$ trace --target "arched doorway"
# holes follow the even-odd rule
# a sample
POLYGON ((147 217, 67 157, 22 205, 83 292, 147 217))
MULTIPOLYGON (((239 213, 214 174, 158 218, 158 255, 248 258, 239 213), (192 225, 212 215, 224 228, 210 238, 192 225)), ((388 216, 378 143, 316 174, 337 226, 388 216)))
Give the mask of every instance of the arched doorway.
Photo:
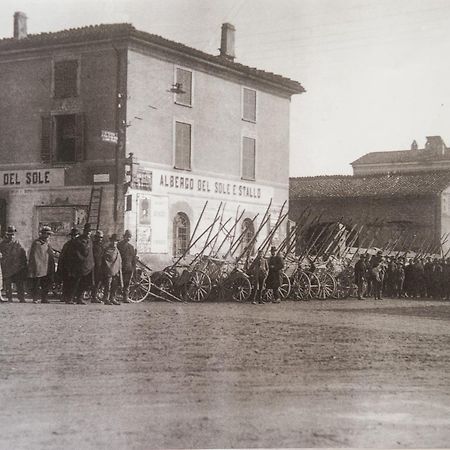
POLYGON ((185 253, 189 247, 190 233, 190 223, 189 219, 186 214, 182 212, 178 212, 175 217, 173 223, 173 256, 179 256, 185 253))

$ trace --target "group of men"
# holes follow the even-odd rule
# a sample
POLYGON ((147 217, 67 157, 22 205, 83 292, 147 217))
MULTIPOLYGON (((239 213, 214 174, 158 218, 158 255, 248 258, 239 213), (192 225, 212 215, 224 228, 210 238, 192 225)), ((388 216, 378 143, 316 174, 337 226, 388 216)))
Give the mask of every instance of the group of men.
POLYGON ((110 305, 120 305, 116 298, 117 288, 122 287, 122 303, 129 303, 129 294, 130 284, 136 265, 136 250, 130 242, 132 235, 128 229, 124 232, 123 239, 119 241, 117 234, 112 234, 105 245, 103 241, 104 235, 100 229, 93 233, 90 224, 86 224, 81 232, 76 228, 72 228, 58 258, 49 241, 52 231, 50 227, 44 226, 40 229, 39 237, 33 241, 28 256, 24 248, 16 238, 16 229, 12 226, 8 226, 5 236, 0 243, 1 272, 0 281, 0 288, 4 288, 6 299, 0 294, 0 302, 13 302, 13 284, 15 284, 19 301, 25 303, 25 282, 29 279, 33 303, 48 303, 48 293, 55 282, 62 284, 62 294, 61 301, 68 303, 85 304, 84 296, 86 292, 90 292, 92 303, 102 303, 110 305), (102 301, 98 298, 100 287, 103 291, 102 301))
POLYGON ((355 283, 358 288, 358 299, 372 296, 376 299, 382 299, 382 296, 397 298, 407 297, 412 298, 418 297, 450 300, 450 258, 407 258, 400 256, 384 256, 379 250, 376 255, 361 254, 355 266, 355 283))

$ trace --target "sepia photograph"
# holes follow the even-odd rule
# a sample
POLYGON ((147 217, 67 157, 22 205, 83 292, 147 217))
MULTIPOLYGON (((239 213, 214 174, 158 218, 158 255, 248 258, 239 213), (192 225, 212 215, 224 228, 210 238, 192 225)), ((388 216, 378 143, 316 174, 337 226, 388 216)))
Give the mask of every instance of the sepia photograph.
POLYGON ((450 62, 450 0, 2 0, 0 7, 0 450, 378 448, 385 449, 450 448, 450 146, 450 62))

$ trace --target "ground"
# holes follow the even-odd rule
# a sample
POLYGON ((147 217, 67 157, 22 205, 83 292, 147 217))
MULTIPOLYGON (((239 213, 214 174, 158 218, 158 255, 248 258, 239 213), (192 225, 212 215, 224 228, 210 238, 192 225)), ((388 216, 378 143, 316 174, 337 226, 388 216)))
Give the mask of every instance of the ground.
POLYGON ((328 300, 258 305, 230 303, 182 304, 156 302, 116 306, 14 303, 0 305, 0 449, 95 449, 303 447, 336 447, 431 448, 449 447, 450 440, 450 302, 421 300, 328 300))

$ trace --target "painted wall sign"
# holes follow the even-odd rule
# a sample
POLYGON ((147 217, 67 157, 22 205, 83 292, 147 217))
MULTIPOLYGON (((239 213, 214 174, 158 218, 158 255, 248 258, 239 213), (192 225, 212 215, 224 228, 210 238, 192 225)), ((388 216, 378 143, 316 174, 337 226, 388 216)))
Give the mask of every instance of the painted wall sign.
POLYGON ((49 169, 27 170, 22 170, 0 171, 0 188, 21 188, 63 186, 64 184, 64 169, 49 169))
POLYGON ((155 169, 153 172, 153 192, 163 194, 172 193, 205 196, 203 197, 244 201, 248 201, 258 203, 268 203, 274 194, 274 189, 268 186, 245 182, 230 181, 225 179, 192 175, 155 169))

